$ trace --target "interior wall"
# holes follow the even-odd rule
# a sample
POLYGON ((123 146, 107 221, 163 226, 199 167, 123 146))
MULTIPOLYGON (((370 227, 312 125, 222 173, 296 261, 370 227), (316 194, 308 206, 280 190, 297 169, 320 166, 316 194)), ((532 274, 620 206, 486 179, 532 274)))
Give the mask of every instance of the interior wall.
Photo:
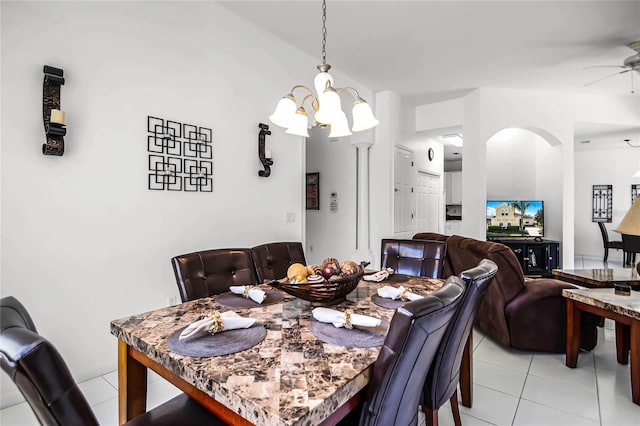
POLYGON ((543 200, 545 213, 545 238, 559 241, 562 237, 562 194, 560 182, 562 178, 561 173, 561 151, 558 146, 554 146, 538 135, 528 130, 511 128, 502 130, 492 137, 487 143, 487 200, 493 200, 512 199, 517 200, 543 200))
MULTIPOLYGON (((640 148, 628 148, 614 149, 589 149, 576 151, 576 168, 575 191, 576 209, 575 228, 576 254, 601 258, 604 254, 602 238, 597 224, 592 222, 592 185, 613 185, 613 197, 612 222, 604 224, 609 232, 609 240, 621 240, 620 234, 613 231, 620 223, 631 205, 631 184, 640 184, 640 178, 631 177, 638 169, 640 158, 640 148)), ((622 261, 623 257, 622 251, 616 250, 609 250, 609 259, 622 261)))
MULTIPOLYGON (((169 258, 178 254, 212 248, 250 247, 267 241, 302 240, 304 157, 301 140, 272 125, 266 148, 272 150, 275 162, 270 178, 259 177, 260 164, 257 157, 258 122, 266 122, 278 99, 303 75, 312 80, 317 61, 242 19, 214 2, 152 2, 1 2, 2 143, 1 176, 2 231, 1 296, 15 295, 30 311, 41 333, 57 345, 78 381, 116 369, 116 340, 109 332, 109 321, 160 307, 178 294, 169 258), (213 128, 213 193, 197 193, 147 190, 147 115, 213 128), (44 63, 65 69, 66 84, 61 88, 62 108, 67 114, 66 152, 63 157, 42 156, 41 146, 44 141, 41 100, 44 63), (293 224, 284 221, 289 212, 296 216, 293 224)), ((14 403, 17 393, 2 374, 2 406, 14 403)), ((341 193, 344 204, 351 190, 341 193)))
POLYGON ((306 234, 305 255, 308 264, 316 264, 328 257, 334 257, 341 261, 353 260, 359 263, 360 259, 351 259, 356 246, 356 149, 351 143, 350 137, 328 140, 328 129, 322 129, 316 126, 309 131, 310 136, 306 142, 306 166, 307 172, 319 172, 319 204, 320 210, 306 210, 306 234), (337 195, 337 202, 335 212, 332 208, 332 192, 337 195))

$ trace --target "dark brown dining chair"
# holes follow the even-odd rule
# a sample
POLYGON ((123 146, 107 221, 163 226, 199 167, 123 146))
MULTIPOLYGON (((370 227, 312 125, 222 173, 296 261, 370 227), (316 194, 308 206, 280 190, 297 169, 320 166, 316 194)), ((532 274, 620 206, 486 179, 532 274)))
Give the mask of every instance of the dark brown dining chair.
MULTIPOLYGON (((427 426, 438 426, 438 409, 449 399, 454 420, 456 426, 461 425, 457 394, 457 388, 461 378, 461 366, 462 360, 465 355, 469 357, 468 363, 470 370, 472 366, 472 339, 469 338, 477 310, 484 297, 489 286, 498 270, 497 266, 493 261, 484 259, 474 268, 461 272, 460 277, 466 284, 461 303, 451 321, 432 363, 424 385, 422 408, 425 413, 427 426)), ((471 370, 469 371, 464 385, 470 393, 472 384, 471 370)))
POLYGON ((272 242, 251 248, 253 260, 259 283, 280 279, 286 277, 289 266, 294 263, 300 263, 306 266, 306 263, 303 246, 300 242, 272 242))
POLYGON ((253 265, 250 249, 246 248, 238 249, 218 249, 196 252, 173 257, 171 260, 181 299, 184 302, 227 292, 230 285, 252 285, 257 283, 257 279, 253 265))
POLYGON ((367 395, 360 413, 359 424, 368 426, 417 425, 418 413, 421 394, 429 368, 447 328, 461 301, 465 283, 457 277, 450 277, 441 289, 423 298, 398 307, 392 318, 386 338, 373 367, 367 395))
MULTIPOLYGON (((46 426, 98 426, 98 421, 87 400, 74 380, 64 360, 53 344, 39 334, 28 312, 18 300, 10 296, 0 299, 0 365, 17 386, 40 423, 46 426)), ((185 394, 181 394, 156 408, 127 422, 127 426, 170 426, 179 424, 198 425, 224 425, 226 424, 185 394)))
POLYGON ((444 266, 447 246, 446 242, 442 241, 429 240, 403 239, 383 239, 381 243, 381 268, 391 267, 396 272, 401 274, 434 278, 441 278, 444 266))
MULTIPOLYGON (((606 263, 608 258, 609 250, 610 249, 623 250, 624 253, 623 245, 623 241, 619 240, 611 241, 609 239, 608 232, 603 222, 597 222, 601 233, 603 242, 604 250, 604 255, 603 262, 606 263)), ((626 259, 626 252, 624 258, 626 259)))

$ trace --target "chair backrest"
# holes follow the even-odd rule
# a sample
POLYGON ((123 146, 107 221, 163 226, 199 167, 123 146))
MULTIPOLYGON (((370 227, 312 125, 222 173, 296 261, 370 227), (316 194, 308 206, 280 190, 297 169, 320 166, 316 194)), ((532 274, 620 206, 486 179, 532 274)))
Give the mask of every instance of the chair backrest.
POLYGON ((37 333, 30 316, 22 304, 13 297, 0 298, 0 320, 2 327, 0 334, 0 365, 17 386, 41 424, 48 425, 79 425, 88 426, 99 424, 89 404, 75 382, 64 360, 52 344, 37 333))
POLYGON ((465 283, 466 287, 459 307, 452 319, 436 354, 424 385, 423 400, 423 405, 432 410, 438 410, 456 391, 459 380, 461 362, 466 342, 472 327, 477 310, 485 295, 487 290, 498 270, 497 264, 490 260, 484 258, 477 267, 461 272, 460 277, 465 283))
POLYGON ((238 249, 219 249, 196 252, 177 256, 171 259, 180 295, 183 302, 200 298, 207 297, 228 291, 230 285, 244 285, 257 283, 251 255, 251 250, 246 248, 238 249))
POLYGON ((303 246, 300 242, 273 242, 251 248, 254 265, 260 284, 266 280, 276 280, 286 277, 289 266, 294 263, 300 263, 306 265, 306 263, 303 246))
POLYGON ((447 247, 447 243, 444 241, 411 239, 407 240, 401 239, 383 239, 381 243, 381 267, 384 268, 388 267, 393 268, 395 272, 402 274, 435 278, 442 277, 447 247))
POLYGON ((464 282, 456 277, 450 277, 441 289, 421 299, 408 303, 397 309, 391 321, 388 333, 374 366, 369 383, 369 388, 360 419, 360 425, 417 425, 417 415, 421 394, 429 368, 440 342, 460 302, 464 289, 464 282))

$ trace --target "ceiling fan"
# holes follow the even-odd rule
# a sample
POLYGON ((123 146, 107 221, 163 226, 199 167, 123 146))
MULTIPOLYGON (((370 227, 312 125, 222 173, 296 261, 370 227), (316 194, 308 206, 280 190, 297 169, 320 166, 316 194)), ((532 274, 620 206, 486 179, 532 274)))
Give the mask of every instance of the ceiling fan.
MULTIPOLYGON (((584 86, 587 86, 608 78, 617 75, 627 73, 631 71, 636 71, 640 76, 640 41, 636 41, 629 44, 628 47, 636 52, 636 54, 628 57, 624 60, 623 65, 603 65, 589 66, 582 69, 599 68, 619 68, 624 69, 597 79, 585 84, 584 86)), ((633 77, 632 79, 632 88, 631 93, 634 93, 633 86, 633 77)))

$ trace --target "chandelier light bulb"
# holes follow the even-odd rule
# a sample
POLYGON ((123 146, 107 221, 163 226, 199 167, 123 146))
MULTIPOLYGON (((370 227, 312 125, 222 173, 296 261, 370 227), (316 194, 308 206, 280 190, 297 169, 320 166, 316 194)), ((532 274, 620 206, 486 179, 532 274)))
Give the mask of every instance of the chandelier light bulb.
POLYGON ((276 125, 284 128, 288 128, 294 120, 296 112, 296 104, 295 97, 290 93, 280 99, 273 114, 269 115, 269 120, 276 125))
POLYGON ((309 137, 308 130, 308 120, 306 112, 304 108, 300 107, 296 112, 293 118, 290 127, 284 133, 305 137, 309 137))
POLYGON ((374 116, 370 106, 363 98, 359 97, 355 102, 352 111, 353 122, 352 131, 357 132, 367 130, 376 126, 380 123, 374 116))
POLYGON ((341 111, 336 118, 331 126, 329 138, 334 138, 353 135, 349 129, 347 118, 345 113, 341 111))
POLYGON ((318 123, 325 124, 333 124, 335 120, 339 119, 339 114, 342 113, 341 101, 340 97, 333 87, 329 87, 319 96, 318 100, 320 106, 315 115, 315 119, 318 123))

